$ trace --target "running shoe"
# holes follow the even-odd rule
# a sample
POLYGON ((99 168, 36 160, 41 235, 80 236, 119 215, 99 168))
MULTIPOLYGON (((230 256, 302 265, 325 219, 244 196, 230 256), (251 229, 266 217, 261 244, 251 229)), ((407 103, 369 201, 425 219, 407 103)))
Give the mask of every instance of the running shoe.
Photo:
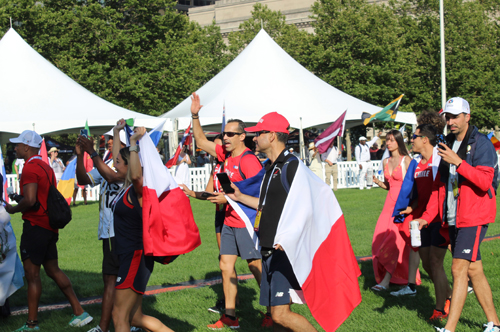
POLYGON ((451 304, 451 298, 447 298, 445 302, 444 311, 447 316, 449 313, 450 308, 451 304))
POLYGON ((473 287, 469 286, 468 287, 468 294, 470 294, 474 293, 474 291, 473 287))
POLYGON ((234 320, 231 319, 224 314, 223 314, 219 320, 214 324, 207 325, 208 328, 212 330, 220 330, 224 329, 224 325, 232 329, 236 329, 240 328, 238 317, 234 320))
POLYGON ((130 329, 131 332, 137 332, 144 331, 140 328, 136 327, 132 326, 130 329))
POLYGON ((216 302, 215 306, 208 308, 208 311, 211 312, 219 314, 223 314, 225 310, 225 301, 226 300, 222 299, 216 302))
POLYGON ((434 327, 437 331, 438 332, 450 332, 450 331, 444 328, 440 328, 435 326, 434 327))
POLYGON ((97 326, 89 330, 88 332, 103 332, 99 325, 97 325, 97 326))
POLYGON ((379 284, 374 285, 376 286, 371 287, 371 290, 378 292, 385 291, 388 289, 386 287, 379 284))
POLYGON ((443 314, 442 312, 435 309, 434 308, 433 315, 428 319, 431 321, 437 320, 441 320, 447 318, 448 316, 448 314, 443 314))
POLYGON ((86 325, 92 321, 93 319, 92 315, 91 317, 87 312, 84 312, 84 313, 78 316, 75 316, 73 313, 71 321, 69 323, 70 326, 77 327, 81 327, 86 325))
POLYGON ((39 331, 40 329, 38 325, 36 325, 33 327, 29 327, 27 323, 26 323, 20 328, 15 330, 14 332, 31 331, 39 331))
POLYGON ((268 327, 272 327, 273 325, 273 321, 270 313, 263 314, 265 313, 261 312, 264 316, 261 326, 262 327, 266 328, 268 327))
POLYGON ((487 323, 489 324, 485 324, 483 325, 485 328, 484 332, 500 332, 500 327, 493 324, 495 323, 492 322, 487 323))
POLYGON ((402 296, 408 295, 411 296, 415 296, 417 292, 416 290, 411 290, 411 289, 408 285, 398 290, 400 291, 396 291, 390 292, 390 294, 397 297, 402 296))

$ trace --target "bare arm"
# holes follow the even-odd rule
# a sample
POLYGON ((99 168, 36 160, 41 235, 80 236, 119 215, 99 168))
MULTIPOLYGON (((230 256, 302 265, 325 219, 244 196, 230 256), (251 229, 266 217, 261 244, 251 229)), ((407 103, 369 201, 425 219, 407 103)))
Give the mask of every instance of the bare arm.
MULTIPOLYGON (((139 155, 137 151, 130 151, 129 163, 130 173, 133 185, 139 201, 140 205, 142 206, 143 177, 142 168, 140 161, 139 155)), ((146 129, 143 127, 138 127, 134 129, 134 133, 130 139, 130 148, 137 146, 137 140, 141 139, 146 132, 146 129)), ((114 150, 114 144, 113 147, 114 150)))
POLYGON ((192 122, 192 126, 197 146, 211 155, 217 158, 216 151, 216 144, 208 140, 205 135, 201 126, 199 119, 199 111, 204 106, 200 104, 200 99, 198 94, 193 93, 191 98, 192 102, 191 106, 192 122))
POLYGON ((8 213, 13 214, 19 212, 23 212, 31 208, 36 203, 37 197, 37 193, 38 183, 29 183, 23 186, 23 199, 15 206, 11 206, 10 204, 6 204, 5 208, 8 213))
POLYGON ((120 119, 117 123, 117 124, 113 129, 113 140, 114 142, 112 150, 113 163, 117 164, 116 163, 116 158, 118 155, 121 148, 121 142, 119 133, 121 129, 122 131, 125 127, 126 123, 124 119, 120 119))
MULTIPOLYGON (((387 190, 389 190, 390 186, 388 181, 385 181, 383 182, 377 179, 375 175, 373 177, 374 182, 381 188, 387 190)), ((383 162, 384 169, 388 161, 388 159, 384 159, 383 162)))
MULTIPOLYGON (((117 173, 104 163, 100 156, 95 156, 97 157, 92 158, 94 165, 97 169, 103 178, 109 183, 123 182, 124 178, 120 177, 117 173)), ((81 175, 85 174, 87 179, 89 180, 84 167, 83 160, 83 151, 84 151, 91 155, 95 152, 93 139, 88 139, 83 136, 79 136, 77 142, 77 147, 76 145, 77 152, 77 156, 79 159, 78 149, 82 150, 83 148, 81 159, 81 165, 82 169, 79 171, 84 172, 81 175)), ((77 159, 77 179, 80 184, 91 184, 91 182, 80 182, 80 177, 78 177, 78 172, 79 162, 77 159)))
POLYGON ((78 184, 83 185, 92 184, 92 182, 87 174, 84 164, 83 155, 84 157, 84 152, 81 147, 81 146, 78 141, 82 136, 79 136, 77 143, 75 146, 75 150, 77 154, 76 171, 76 176, 78 183, 78 184))

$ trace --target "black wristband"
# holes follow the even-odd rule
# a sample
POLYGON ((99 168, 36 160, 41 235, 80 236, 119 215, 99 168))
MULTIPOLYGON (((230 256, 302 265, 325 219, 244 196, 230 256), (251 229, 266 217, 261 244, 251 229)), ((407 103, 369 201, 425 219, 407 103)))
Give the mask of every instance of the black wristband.
POLYGON ((199 119, 199 115, 192 115, 192 119, 199 119))
POLYGON ((90 156, 91 160, 92 159, 97 156, 98 156, 98 154, 95 150, 90 156))

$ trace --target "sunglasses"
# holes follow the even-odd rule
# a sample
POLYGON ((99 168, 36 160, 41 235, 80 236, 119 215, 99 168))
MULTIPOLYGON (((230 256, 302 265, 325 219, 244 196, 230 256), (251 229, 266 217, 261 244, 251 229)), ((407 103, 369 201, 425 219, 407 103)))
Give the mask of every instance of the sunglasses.
POLYGON ((240 135, 244 133, 236 132, 224 132, 222 133, 224 137, 225 136, 226 136, 230 138, 234 137, 236 135, 240 135))
POLYGON ((266 134, 271 132, 269 131, 257 131, 259 132, 255 132, 256 137, 258 137, 262 134, 266 134))
POLYGON ((426 137, 423 135, 419 135, 413 134, 412 139, 414 140, 418 137, 426 137))

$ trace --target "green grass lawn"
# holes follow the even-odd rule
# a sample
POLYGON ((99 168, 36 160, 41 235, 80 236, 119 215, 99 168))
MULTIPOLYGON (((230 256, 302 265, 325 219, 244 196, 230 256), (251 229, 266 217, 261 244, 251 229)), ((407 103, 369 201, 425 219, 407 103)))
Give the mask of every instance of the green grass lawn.
MULTIPOLYGON (((360 263, 362 275, 359 279, 363 300, 338 331, 433 331, 432 326, 426 319, 431 316, 434 303, 434 289, 426 273, 422 272, 422 285, 418 289, 418 295, 413 298, 401 299, 382 294, 375 294, 370 289, 375 283, 371 261, 360 263)), ((97 240, 98 203, 90 203, 86 206, 80 204, 73 208, 73 221, 60 234, 58 245, 60 267, 68 275, 79 298, 98 296, 103 292, 101 269, 102 250, 101 242, 97 240)), ((179 258, 169 266, 156 265, 148 285, 170 285, 186 281, 210 278, 219 276, 218 263, 213 221, 215 208, 209 202, 192 200, 193 212, 201 234, 202 245, 193 252, 179 258)), ((207 311, 222 294, 221 284, 197 289, 191 289, 157 295, 144 298, 144 312, 159 318, 176 331, 207 331, 206 325, 217 320, 218 316, 207 311)), ((366 190, 345 189, 335 192, 344 213, 348 231, 356 256, 371 256, 371 241, 377 218, 382 209, 386 193, 381 189, 366 190)), ((241 304, 237 311, 243 331, 260 331, 261 311, 265 309, 258 304, 259 290, 254 279, 239 283, 241 304)), ((500 279, 496 277, 500 262, 496 256, 500 256, 500 240, 483 243, 481 247, 485 271, 493 291, 495 303, 500 304, 500 279)), ((470 295, 468 299, 457 331, 481 331, 486 319, 474 295, 470 295)), ((47 331, 66 331, 72 310, 65 309, 39 313, 40 329, 47 331)), ((43 292, 40 304, 64 303, 65 298, 54 283, 42 273, 43 292)), ((23 315, 0 320, 0 332, 13 330, 21 326, 27 318, 23 315)), ((26 306, 26 287, 22 287, 10 299, 12 307, 26 306)), ((12 223, 19 241, 22 229, 22 222, 19 214, 13 216, 12 223)), ((320 329, 310 314, 307 306, 294 305, 293 310, 304 315, 320 329)), ((84 307, 98 322, 100 315, 100 305, 92 305, 84 307)), ((490 225, 487 236, 500 233, 500 221, 497 214, 497 223, 490 225)), ((239 260, 236 268, 239 275, 250 273, 245 262, 239 260)), ((447 254, 444 267, 449 275, 451 255, 447 254)), ((70 328, 74 331, 87 331, 90 327, 70 328)))

